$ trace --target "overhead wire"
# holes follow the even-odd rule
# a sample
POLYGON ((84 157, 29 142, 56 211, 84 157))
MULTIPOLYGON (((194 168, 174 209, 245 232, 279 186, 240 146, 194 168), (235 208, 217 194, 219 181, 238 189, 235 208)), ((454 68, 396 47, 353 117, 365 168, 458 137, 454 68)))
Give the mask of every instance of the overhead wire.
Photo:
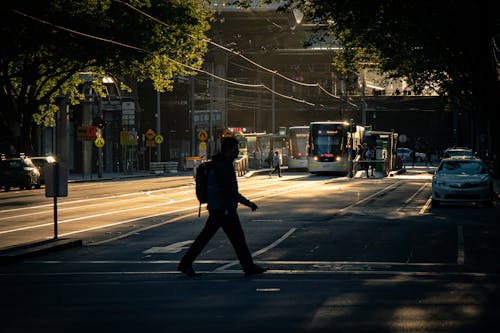
MULTIPOLYGON (((205 74, 227 83, 234 85, 252 88, 262 88, 283 98, 306 104, 310 106, 315 106, 315 104, 302 99, 280 93, 270 88, 263 84, 251 84, 233 81, 219 76, 202 69, 199 69, 183 63, 167 56, 164 56, 170 61, 186 68, 190 70, 205 74)), ((114 44, 123 47, 153 55, 154 53, 145 49, 124 43, 93 35, 85 33, 58 25, 22 12, 15 9, 10 9, 17 14, 53 27, 57 29, 92 39, 114 44)))
MULTIPOLYGON (((219 48, 225 51, 240 57, 248 62, 261 69, 265 71, 278 76, 292 83, 304 86, 311 87, 317 87, 326 94, 340 101, 345 102, 354 107, 359 108, 359 106, 347 100, 341 98, 331 93, 327 90, 319 83, 307 83, 295 80, 288 77, 280 73, 276 70, 270 69, 256 62, 242 54, 238 52, 219 44, 215 42, 210 39, 202 38, 203 41, 219 48)), ((111 0, 122 4, 160 24, 169 27, 166 23, 149 14, 130 4, 121 0, 111 0)), ((200 38, 190 34, 186 34, 192 38, 200 38)))

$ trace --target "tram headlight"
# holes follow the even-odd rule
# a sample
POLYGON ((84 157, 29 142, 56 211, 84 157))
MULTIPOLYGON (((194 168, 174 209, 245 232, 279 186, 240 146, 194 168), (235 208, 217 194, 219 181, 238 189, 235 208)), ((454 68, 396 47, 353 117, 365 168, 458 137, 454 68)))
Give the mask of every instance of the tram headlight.
POLYGON ((337 156, 336 159, 337 163, 339 161, 341 161, 341 156, 337 156))
POLYGON ((318 161, 318 156, 314 156, 313 159, 316 161, 318 161))

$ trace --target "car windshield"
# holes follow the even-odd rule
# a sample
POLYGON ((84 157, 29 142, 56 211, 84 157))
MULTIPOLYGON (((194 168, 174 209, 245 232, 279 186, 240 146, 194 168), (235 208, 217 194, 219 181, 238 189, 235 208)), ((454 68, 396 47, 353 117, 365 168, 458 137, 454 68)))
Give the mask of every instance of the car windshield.
POLYGON ((482 163, 475 161, 446 161, 441 164, 438 171, 439 174, 463 174, 467 175, 478 174, 487 174, 486 169, 482 163))
POLYGON ((448 151, 445 155, 447 156, 445 157, 460 156, 473 156, 472 151, 466 150, 455 150, 453 151, 448 151))

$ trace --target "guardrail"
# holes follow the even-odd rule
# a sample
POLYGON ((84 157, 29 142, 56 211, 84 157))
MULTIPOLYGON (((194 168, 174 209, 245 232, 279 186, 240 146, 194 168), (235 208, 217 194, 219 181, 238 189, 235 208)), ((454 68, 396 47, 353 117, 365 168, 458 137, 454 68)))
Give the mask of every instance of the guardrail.
POLYGON ((157 174, 166 173, 177 173, 178 171, 178 162, 174 161, 169 161, 165 162, 150 162, 150 172, 153 173, 157 174))
POLYGON ((244 155, 237 158, 234 162, 234 167, 236 172, 238 176, 242 176, 246 174, 248 172, 249 168, 249 162, 248 155, 244 155))

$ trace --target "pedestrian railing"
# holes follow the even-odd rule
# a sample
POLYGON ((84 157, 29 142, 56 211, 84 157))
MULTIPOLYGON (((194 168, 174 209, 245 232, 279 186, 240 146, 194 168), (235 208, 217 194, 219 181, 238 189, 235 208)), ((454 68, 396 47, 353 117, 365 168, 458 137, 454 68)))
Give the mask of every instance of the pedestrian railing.
POLYGON ((248 155, 244 155, 239 157, 234 161, 234 167, 236 172, 238 176, 242 176, 246 174, 248 172, 249 168, 249 162, 248 155))

